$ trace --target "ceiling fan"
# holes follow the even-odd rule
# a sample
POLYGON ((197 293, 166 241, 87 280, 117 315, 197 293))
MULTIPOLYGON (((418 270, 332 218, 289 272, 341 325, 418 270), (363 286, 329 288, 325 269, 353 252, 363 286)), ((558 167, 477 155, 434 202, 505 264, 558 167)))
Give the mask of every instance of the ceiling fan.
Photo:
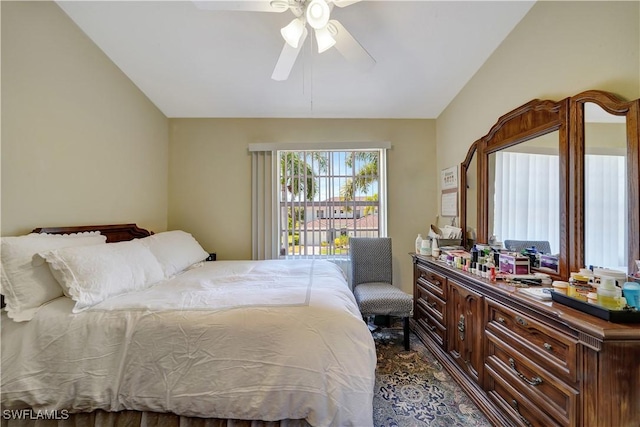
POLYGON ((345 7, 358 2, 362 0, 298 0, 212 1, 193 0, 198 8, 209 10, 226 10, 272 12, 280 13, 290 9, 296 17, 286 26, 281 29, 281 35, 286 40, 272 75, 272 79, 279 81, 287 80, 297 58, 308 35, 307 25, 313 29, 319 54, 332 47, 336 47, 337 51, 357 68, 366 71, 375 65, 375 60, 345 28, 341 23, 329 17, 334 6, 345 7))

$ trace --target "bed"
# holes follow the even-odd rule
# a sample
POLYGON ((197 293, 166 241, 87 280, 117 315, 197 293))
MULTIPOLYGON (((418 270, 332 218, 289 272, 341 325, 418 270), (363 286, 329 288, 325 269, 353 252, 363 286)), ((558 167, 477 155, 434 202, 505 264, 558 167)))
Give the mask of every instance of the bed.
MULTIPOLYGON (((153 234, 132 224, 121 225, 35 229, 31 239, 37 242, 67 238, 79 246, 43 249, 33 256, 31 268, 47 269, 62 288, 62 294, 29 311, 28 320, 15 321, 20 317, 15 303, 2 312, 2 425, 35 425, 44 420, 32 418, 55 418, 58 425, 211 425, 372 426, 372 406, 376 359, 375 345, 340 268, 325 260, 203 261, 207 255, 190 234, 177 231, 153 234), (105 241, 94 245, 97 233, 105 241)), ((5 275, 12 273, 4 257, 12 252, 3 239, 3 295, 7 293, 5 275)))

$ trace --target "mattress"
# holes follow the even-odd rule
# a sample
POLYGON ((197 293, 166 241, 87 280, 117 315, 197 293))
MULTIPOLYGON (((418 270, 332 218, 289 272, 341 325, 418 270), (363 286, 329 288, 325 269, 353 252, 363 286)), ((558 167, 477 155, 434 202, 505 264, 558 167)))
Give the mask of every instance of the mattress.
POLYGON ((2 315, 2 409, 30 408, 76 412, 134 410, 172 413, 194 417, 272 420, 303 419, 315 426, 343 425, 372 426, 372 405, 376 358, 374 343, 340 269, 326 260, 272 260, 267 261, 221 261, 201 263, 171 279, 163 281, 147 289, 113 297, 82 313, 72 314, 73 301, 64 297, 53 300, 39 311, 30 322, 16 323, 2 315))

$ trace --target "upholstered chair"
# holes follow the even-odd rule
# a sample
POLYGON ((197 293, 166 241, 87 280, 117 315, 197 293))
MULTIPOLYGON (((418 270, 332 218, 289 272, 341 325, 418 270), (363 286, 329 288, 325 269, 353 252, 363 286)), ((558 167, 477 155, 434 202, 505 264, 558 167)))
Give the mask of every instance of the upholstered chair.
POLYGON ((405 350, 409 350, 409 318, 412 314, 413 304, 413 297, 392 284, 392 245, 391 238, 349 238, 351 269, 353 291, 361 313, 365 319, 369 316, 376 315, 400 316, 403 320, 404 346, 405 350))

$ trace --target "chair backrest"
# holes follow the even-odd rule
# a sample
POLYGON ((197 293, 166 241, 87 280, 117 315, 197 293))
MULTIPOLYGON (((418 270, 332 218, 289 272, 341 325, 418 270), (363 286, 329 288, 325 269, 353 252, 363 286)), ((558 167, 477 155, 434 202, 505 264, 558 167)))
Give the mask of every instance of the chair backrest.
POLYGON ((548 241, 534 241, 512 240, 505 240, 504 243, 505 249, 516 252, 520 252, 524 249, 535 246, 538 251, 542 253, 549 254, 551 253, 550 244, 548 241))
POLYGON ((353 237, 349 239, 352 285, 354 288, 360 283, 379 282, 392 283, 392 245, 391 238, 359 238, 353 237))

